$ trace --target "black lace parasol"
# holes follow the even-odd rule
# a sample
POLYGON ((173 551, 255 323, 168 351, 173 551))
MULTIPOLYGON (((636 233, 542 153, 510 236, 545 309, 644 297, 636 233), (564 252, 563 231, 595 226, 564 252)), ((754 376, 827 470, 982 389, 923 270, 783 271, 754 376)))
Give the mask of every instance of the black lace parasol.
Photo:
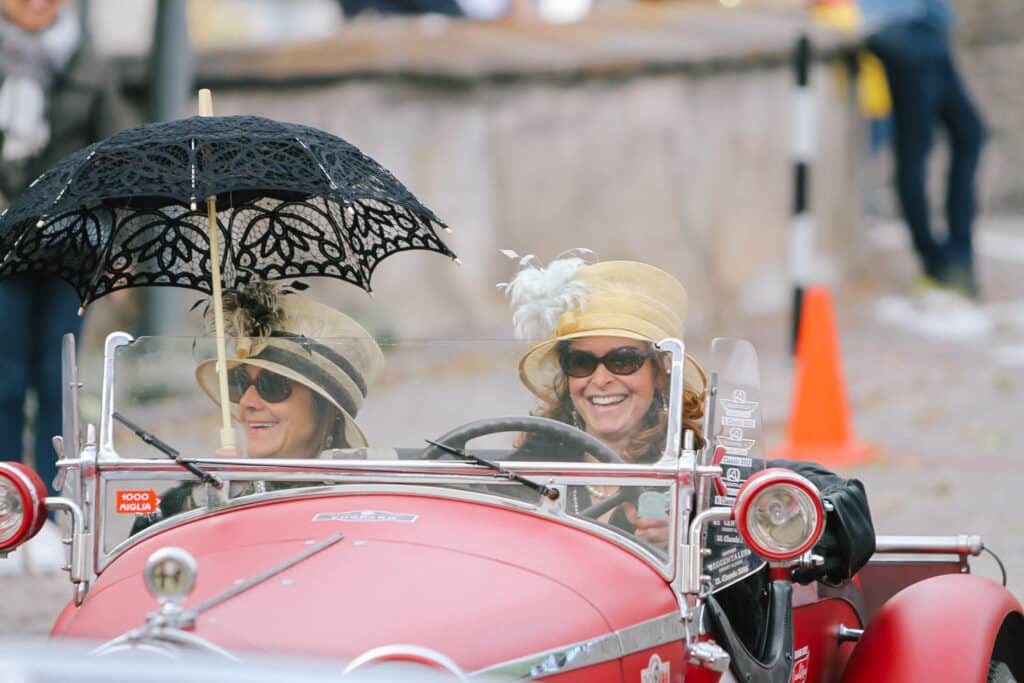
POLYGON ((231 289, 254 279, 270 280, 306 276, 328 276, 348 281, 369 291, 371 274, 382 259, 402 250, 425 249, 455 257, 437 234, 446 226, 388 171, 346 141, 314 128, 252 116, 199 117, 131 128, 73 154, 40 177, 0 216, 0 278, 27 271, 46 272, 64 279, 75 288, 84 305, 112 291, 135 286, 178 286, 210 293, 212 278, 206 197, 216 197, 220 269, 224 286, 231 289))

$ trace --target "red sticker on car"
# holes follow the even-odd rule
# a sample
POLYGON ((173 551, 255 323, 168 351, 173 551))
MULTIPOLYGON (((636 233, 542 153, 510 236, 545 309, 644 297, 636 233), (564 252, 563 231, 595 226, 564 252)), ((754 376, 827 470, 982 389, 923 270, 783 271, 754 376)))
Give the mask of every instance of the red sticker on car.
POLYGON ((117 492, 116 505, 116 512, 119 514, 146 514, 155 512, 159 504, 159 499, 155 491, 122 490, 117 492))
POLYGON ((805 646, 794 652, 794 664, 793 673, 791 679, 791 683, 804 683, 808 680, 809 666, 809 647, 805 646))

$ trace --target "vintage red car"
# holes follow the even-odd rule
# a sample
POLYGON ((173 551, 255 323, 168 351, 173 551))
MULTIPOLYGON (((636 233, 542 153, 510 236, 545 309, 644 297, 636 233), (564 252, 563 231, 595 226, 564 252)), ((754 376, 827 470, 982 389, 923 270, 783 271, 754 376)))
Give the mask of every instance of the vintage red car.
MULTIPOLYGON (((982 549, 977 536, 878 537, 875 557, 854 579, 835 585, 791 582, 792 569, 817 562, 812 552, 828 513, 814 485, 791 471, 759 468, 759 391, 755 357, 749 344, 720 339, 713 353, 707 449, 697 452, 679 424, 670 424, 663 460, 653 465, 499 462, 522 431, 550 432, 601 457, 601 447, 574 427, 527 415, 531 400, 515 386, 513 345, 460 342, 404 344, 386 348, 388 369, 359 418, 374 447, 330 452, 315 460, 216 459, 196 428, 211 405, 189 387, 197 340, 138 339, 117 332, 107 339, 98 428, 79 429, 78 379, 72 340, 65 343, 65 413, 59 497, 47 497, 38 476, 18 464, 0 464, 0 551, 9 552, 34 536, 50 510, 61 516, 68 538, 72 598, 52 628, 54 639, 88 639, 96 656, 135 649, 166 654, 170 665, 191 653, 243 659, 259 653, 343 660, 350 671, 397 659, 465 678, 664 682, 673 681, 947 681, 1024 680, 1024 610, 1003 585, 969 573, 968 558, 982 549), (566 503, 574 487, 598 485, 640 488, 668 515, 672 543, 658 548, 597 519, 593 508, 575 513, 566 503), (767 562, 772 580, 766 641, 752 653, 709 614, 717 590, 762 569, 767 562), (249 495, 228 498, 197 482, 198 507, 129 534, 134 517, 151 510, 168 485, 198 479, 181 464, 230 482, 295 483, 305 486, 256 486, 249 495), (170 442, 187 455, 174 462, 153 450, 115 418, 115 412, 170 442), (428 436, 457 451, 479 436, 478 459, 421 459, 428 436)), ((672 401, 682 400, 683 344, 667 339, 658 346, 672 358, 672 401)), ((445 448, 430 445, 426 454, 442 455, 445 448)))

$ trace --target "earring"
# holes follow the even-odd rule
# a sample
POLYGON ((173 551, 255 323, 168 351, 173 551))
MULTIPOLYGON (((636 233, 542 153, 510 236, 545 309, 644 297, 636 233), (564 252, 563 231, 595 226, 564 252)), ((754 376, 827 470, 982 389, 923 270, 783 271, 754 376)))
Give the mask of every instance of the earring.
POLYGON ((669 408, 668 401, 664 393, 660 393, 662 411, 667 412, 669 408))
POLYGON ((584 425, 580 417, 574 407, 571 411, 571 415, 573 424, 577 429, 584 430, 584 425))

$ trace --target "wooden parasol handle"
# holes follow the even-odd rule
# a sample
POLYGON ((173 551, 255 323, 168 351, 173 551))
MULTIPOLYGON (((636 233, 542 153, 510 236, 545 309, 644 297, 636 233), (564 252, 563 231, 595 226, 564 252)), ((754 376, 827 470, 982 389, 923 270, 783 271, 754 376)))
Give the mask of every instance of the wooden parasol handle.
MULTIPOLYGON (((217 368, 222 424, 220 438, 221 448, 235 448, 234 432, 231 425, 230 405, 227 380, 226 351, 222 300, 222 288, 219 258, 216 199, 214 195, 206 198, 207 205, 212 279, 212 287, 217 353, 217 368)), ((198 91, 198 112, 200 116, 213 116, 212 95, 211 90, 203 88, 198 91)))

